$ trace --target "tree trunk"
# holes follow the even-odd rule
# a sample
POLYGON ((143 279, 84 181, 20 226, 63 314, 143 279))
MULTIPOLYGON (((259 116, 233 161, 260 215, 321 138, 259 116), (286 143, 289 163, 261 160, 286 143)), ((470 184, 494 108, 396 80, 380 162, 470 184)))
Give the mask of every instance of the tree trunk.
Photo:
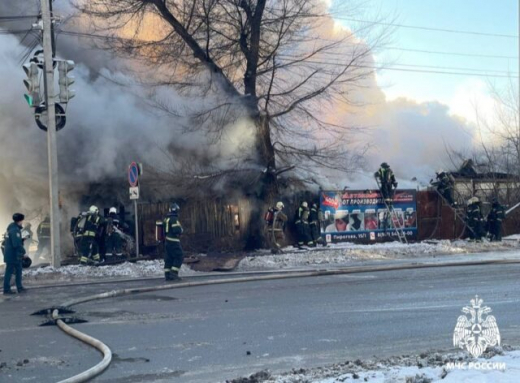
POLYGON ((276 175, 276 162, 274 148, 271 141, 269 121, 268 116, 258 114, 254 117, 256 129, 256 151, 259 162, 264 168, 252 196, 252 208, 249 231, 249 237, 246 246, 246 250, 253 250, 267 246, 267 241, 265 237, 264 226, 265 225, 263 217, 268 208, 273 205, 275 199, 279 193, 276 175))

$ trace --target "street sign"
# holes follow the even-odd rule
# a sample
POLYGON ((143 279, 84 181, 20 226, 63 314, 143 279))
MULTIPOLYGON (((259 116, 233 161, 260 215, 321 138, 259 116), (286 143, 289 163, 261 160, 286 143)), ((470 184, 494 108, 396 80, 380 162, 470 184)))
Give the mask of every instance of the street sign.
POLYGON ((139 168, 138 164, 136 162, 132 162, 128 170, 128 180, 131 187, 136 187, 138 186, 139 168))
POLYGON ((129 188, 130 200, 135 200, 139 199, 139 187, 137 186, 135 187, 131 187, 129 188))

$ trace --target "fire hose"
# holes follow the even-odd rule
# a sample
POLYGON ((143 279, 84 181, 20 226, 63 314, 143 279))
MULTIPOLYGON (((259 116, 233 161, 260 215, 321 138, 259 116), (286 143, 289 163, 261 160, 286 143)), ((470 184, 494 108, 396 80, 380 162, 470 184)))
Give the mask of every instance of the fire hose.
MULTIPOLYGON (((272 271, 273 275, 267 275, 247 277, 229 278, 205 281, 191 282, 178 282, 166 285, 114 290, 64 302, 61 306, 68 307, 92 301, 134 294, 166 290, 203 286, 236 283, 301 278, 342 275, 372 272, 392 271, 416 269, 465 266, 472 266, 496 264, 520 264, 520 260, 491 260, 463 262, 420 264, 415 263, 390 266, 362 266, 331 270, 319 270, 288 272, 272 271)), ((91 368, 79 374, 57 383, 78 383, 85 382, 99 375, 108 368, 112 359, 112 353, 109 347, 100 341, 69 326, 58 318, 58 310, 54 310, 52 316, 59 328, 67 334, 99 350, 103 355, 102 361, 91 368)))

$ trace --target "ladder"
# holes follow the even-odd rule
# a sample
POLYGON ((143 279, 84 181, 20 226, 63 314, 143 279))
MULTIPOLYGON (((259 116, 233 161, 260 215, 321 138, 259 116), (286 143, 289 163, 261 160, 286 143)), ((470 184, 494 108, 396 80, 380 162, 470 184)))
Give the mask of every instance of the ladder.
MULTIPOLYGON (((464 225, 464 229, 459 237, 459 238, 462 237, 466 228, 470 230, 473 234, 475 234, 474 230, 468 225, 466 220, 464 216, 462 215, 461 210, 460 208, 457 208, 451 205, 447 199, 440 193, 438 189, 434 186, 434 188, 436 192, 444 203, 454 212, 456 219, 458 218, 463 224, 464 225)), ((461 206, 462 206, 461 202, 461 198, 457 198, 457 203, 461 206)))
POLYGON ((401 243, 408 244, 408 243, 404 229, 398 214, 394 209, 392 203, 389 204, 387 200, 384 198, 378 178, 375 178, 378 188, 381 193, 382 199, 386 207, 387 211, 385 214, 385 222, 388 214, 390 215, 392 227, 393 227, 396 233, 398 238, 401 243))

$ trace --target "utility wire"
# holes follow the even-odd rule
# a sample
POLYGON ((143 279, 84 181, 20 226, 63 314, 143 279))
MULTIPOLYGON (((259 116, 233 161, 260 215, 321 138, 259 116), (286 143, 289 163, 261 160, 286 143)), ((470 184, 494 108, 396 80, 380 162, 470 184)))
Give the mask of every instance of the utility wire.
MULTIPOLYGON (((484 71, 484 70, 469 68, 452 68, 460 71, 455 72, 451 71, 437 70, 425 70, 401 68, 393 67, 395 68, 367 66, 352 65, 352 67, 376 70, 385 70, 405 72, 438 74, 467 76, 469 75, 492 78, 518 78, 518 76, 513 76, 505 72, 490 70, 489 71, 504 73, 503 75, 499 74, 474 73, 468 72, 462 72, 463 70, 476 71, 484 71)), ((118 37, 98 35, 94 34, 69 31, 62 31, 57 32, 60 34, 79 37, 104 39, 115 40, 132 41, 132 39, 118 37)), ((304 60, 303 63, 309 63, 341 67, 345 67, 346 63, 339 63, 309 60, 304 60)), ((443 69, 449 67, 430 67, 434 69, 443 69)), ((412 67, 423 68, 429 68, 426 66, 417 66, 412 67)), ((398 65, 404 66, 408 64, 399 64, 398 65)), ((150 44, 154 42, 146 42, 150 44)))
MULTIPOLYGON (((397 65, 408 67, 424 68, 435 69, 439 69, 458 70, 480 72, 493 72, 501 74, 508 74, 513 73, 506 70, 502 70, 479 68, 455 67, 438 66, 422 65, 401 63, 397 63, 397 65)), ((337 57, 343 57, 348 56, 344 53, 338 52, 321 52, 320 55, 325 55, 337 57)), ((295 60, 299 60, 303 56, 285 55, 278 55, 278 57, 290 59, 295 60)), ((305 56, 305 52, 300 54, 305 56)), ((327 58, 326 56, 321 58, 327 58)))
POLYGON ((458 56, 471 57, 491 58, 502 59, 513 59, 518 60, 518 56, 505 56, 497 55, 475 54, 469 53, 453 52, 435 51, 425 50, 411 49, 395 47, 388 47, 384 49, 393 50, 409 52, 413 52, 429 54, 448 55, 458 56))
MULTIPOLYGON (((441 32, 457 34, 462 34, 484 36, 506 38, 516 39, 520 38, 516 35, 489 33, 473 31, 458 30, 452 29, 436 28, 419 26, 399 24, 395 23, 389 23, 356 19, 344 17, 336 17, 338 16, 332 18, 335 19, 354 22, 366 23, 385 26, 403 28, 441 32)), ((324 15, 317 17, 326 17, 324 15)))

